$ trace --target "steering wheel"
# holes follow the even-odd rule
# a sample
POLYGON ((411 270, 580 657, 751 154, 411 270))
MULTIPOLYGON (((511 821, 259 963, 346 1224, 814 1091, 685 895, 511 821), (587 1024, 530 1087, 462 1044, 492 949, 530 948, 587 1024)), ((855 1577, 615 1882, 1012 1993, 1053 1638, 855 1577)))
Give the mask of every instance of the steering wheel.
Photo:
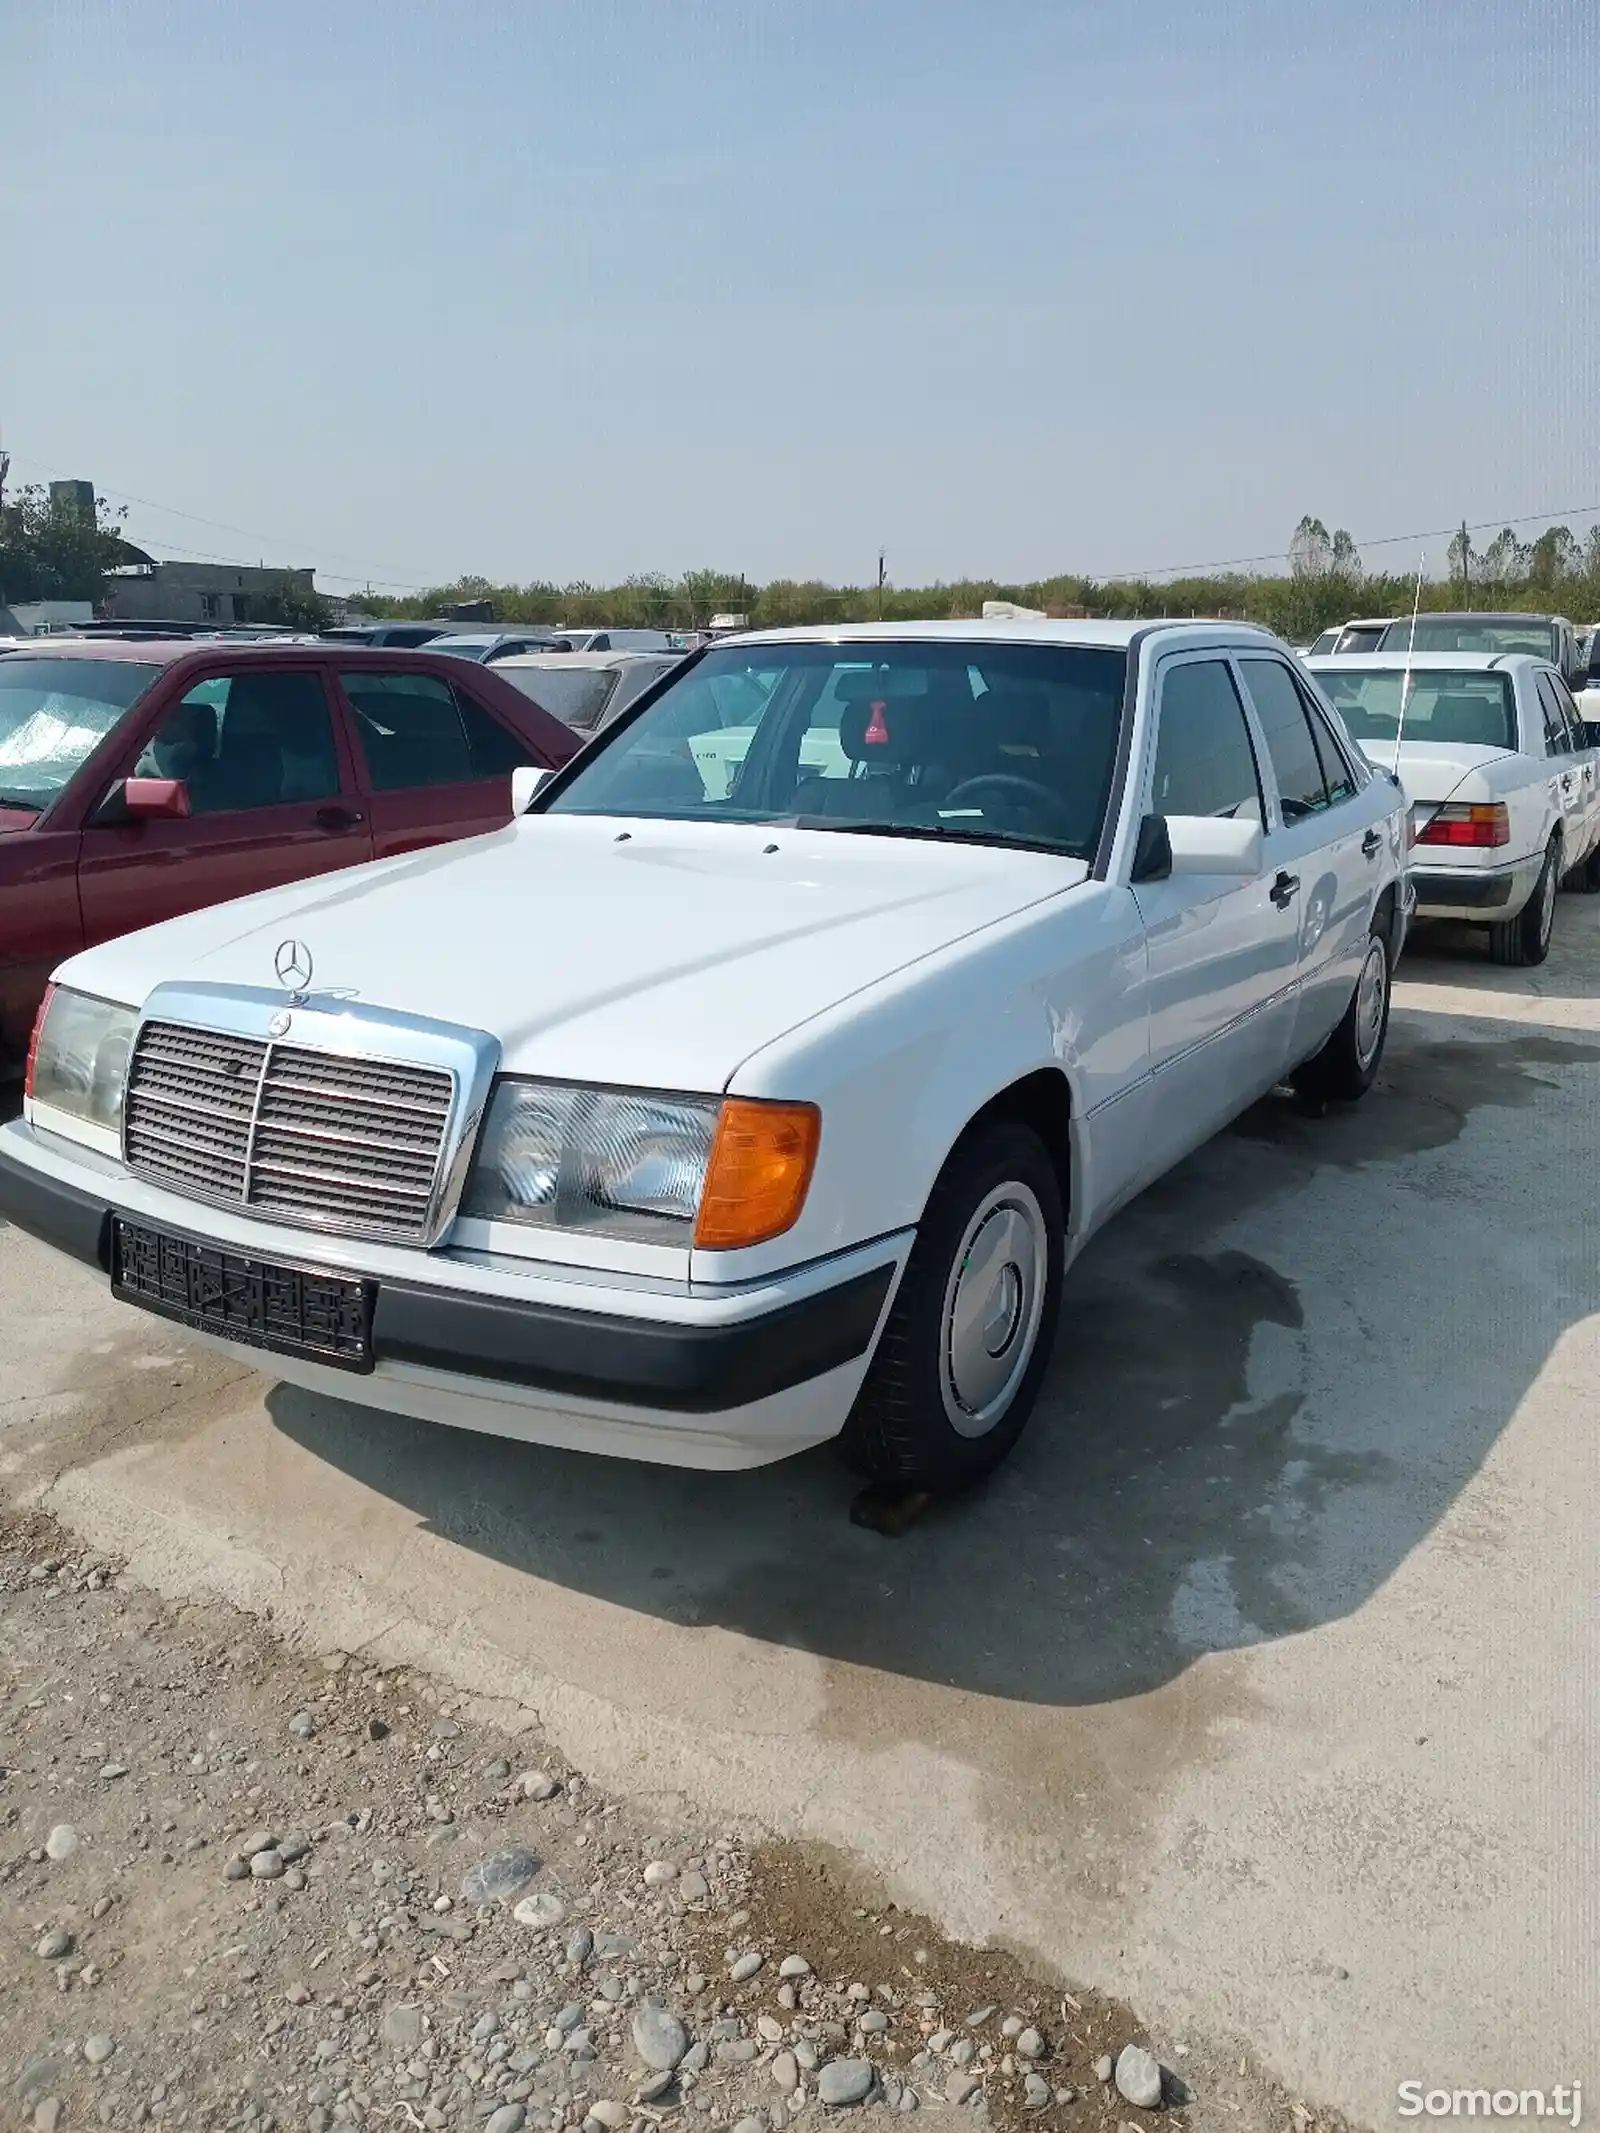
POLYGON ((1073 827, 1062 798, 1042 783, 1026 777, 1008 774, 983 774, 964 781, 947 794, 941 805, 942 811, 975 802, 986 815, 990 813, 983 796, 991 794, 1006 804, 995 811, 1001 827, 1029 827, 1028 815, 1036 825, 1042 812, 1052 833, 1071 843, 1073 827), (1015 819, 1020 810, 1025 818, 1019 825, 1015 819))

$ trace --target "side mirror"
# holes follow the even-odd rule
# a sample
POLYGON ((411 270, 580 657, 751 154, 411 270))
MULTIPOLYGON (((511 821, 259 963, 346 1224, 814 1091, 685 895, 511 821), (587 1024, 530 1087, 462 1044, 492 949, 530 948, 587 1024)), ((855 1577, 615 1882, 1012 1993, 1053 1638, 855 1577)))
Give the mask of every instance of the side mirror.
POLYGON ((1260 823, 1228 817, 1171 815, 1165 818, 1172 874, 1252 878, 1262 873, 1263 841, 1260 823))
POLYGON ((512 772, 512 818, 526 814, 534 799, 552 775, 550 769, 534 766, 520 766, 512 772))
POLYGON ((184 780, 136 776, 127 778, 122 784, 120 819, 127 821, 188 819, 191 813, 190 799, 187 786, 184 780))

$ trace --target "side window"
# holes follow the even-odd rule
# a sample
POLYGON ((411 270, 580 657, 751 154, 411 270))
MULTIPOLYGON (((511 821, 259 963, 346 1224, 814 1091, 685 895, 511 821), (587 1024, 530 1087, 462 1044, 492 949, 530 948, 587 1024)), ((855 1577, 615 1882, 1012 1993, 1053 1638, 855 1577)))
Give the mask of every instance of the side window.
POLYGON ((334 734, 321 677, 312 671, 244 671, 199 682, 167 714, 134 766, 136 775, 183 779, 193 815, 249 810, 337 797, 340 782, 334 734))
POLYGON ((1542 715, 1546 752, 1550 756, 1571 753, 1571 740, 1558 698, 1553 677, 1542 672, 1537 675, 1537 686, 1542 715))
POLYGON ((368 672, 342 673, 341 684, 353 714, 373 790, 395 791, 473 782, 533 761, 531 753, 484 711, 436 675, 368 672))
POLYGON ((1258 772, 1246 721, 1231 671, 1224 660, 1187 661, 1167 668, 1162 678, 1151 804, 1153 811, 1164 815, 1226 816, 1261 822, 1262 806, 1258 772))
POLYGON ((1324 773, 1330 804, 1336 805, 1353 797, 1358 789, 1357 779, 1338 740, 1321 707, 1307 691, 1302 689, 1301 694, 1324 773))
POLYGON ((1550 683, 1568 732, 1570 749, 1574 752, 1583 752, 1590 746, 1582 716, 1568 686, 1558 677, 1551 676, 1550 683))
POLYGON ((460 688, 453 689, 466 735, 474 777, 485 778, 508 775, 518 767, 535 764, 538 760, 523 741, 460 688))
POLYGON ((1245 657, 1239 663, 1264 733, 1278 788, 1283 819, 1288 825, 1328 806, 1329 796, 1314 738, 1298 688, 1287 668, 1274 659, 1245 657))

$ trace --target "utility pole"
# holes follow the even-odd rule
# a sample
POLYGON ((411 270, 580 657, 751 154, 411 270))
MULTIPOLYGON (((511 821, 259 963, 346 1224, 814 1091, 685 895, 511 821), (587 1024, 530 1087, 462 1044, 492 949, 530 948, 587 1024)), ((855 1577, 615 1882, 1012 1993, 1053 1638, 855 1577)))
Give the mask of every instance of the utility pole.
POLYGON ((1467 522, 1463 519, 1460 530, 1463 584, 1463 608, 1470 608, 1470 548, 1467 522))
POLYGON ((884 612, 884 596, 886 580, 886 551, 880 548, 878 560, 877 585, 877 617, 881 622, 884 612))

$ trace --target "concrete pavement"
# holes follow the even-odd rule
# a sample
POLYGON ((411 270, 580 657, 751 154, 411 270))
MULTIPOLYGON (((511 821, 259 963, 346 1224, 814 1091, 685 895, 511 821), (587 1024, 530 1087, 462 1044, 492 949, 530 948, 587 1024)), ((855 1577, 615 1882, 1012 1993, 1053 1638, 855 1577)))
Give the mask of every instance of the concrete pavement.
POLYGON ((891 1542, 847 1523, 851 1483, 826 1453, 750 1475, 683 1475, 447 1432, 304 1394, 184 1342, 16 1234, 0 1233, 0 1478, 167 1593, 216 1592, 329 1646, 425 1665, 455 1684, 530 1710, 606 1785, 692 1800, 848 1851, 960 1935, 1009 1943, 1134 2004, 1166 2041, 1241 2039, 1288 2085, 1379 2126, 1394 2122, 1397 2084, 1534 2086, 1599 2076, 1593 1800, 1600 1796, 1595 1431, 1600 945, 1595 903, 1566 897, 1553 958, 1537 973, 1491 971, 1473 946, 1436 936, 1407 961, 1383 1084, 1360 1109, 1318 1121, 1267 1103, 1120 1217, 1072 1272, 1044 1408, 998 1481, 891 1542))

